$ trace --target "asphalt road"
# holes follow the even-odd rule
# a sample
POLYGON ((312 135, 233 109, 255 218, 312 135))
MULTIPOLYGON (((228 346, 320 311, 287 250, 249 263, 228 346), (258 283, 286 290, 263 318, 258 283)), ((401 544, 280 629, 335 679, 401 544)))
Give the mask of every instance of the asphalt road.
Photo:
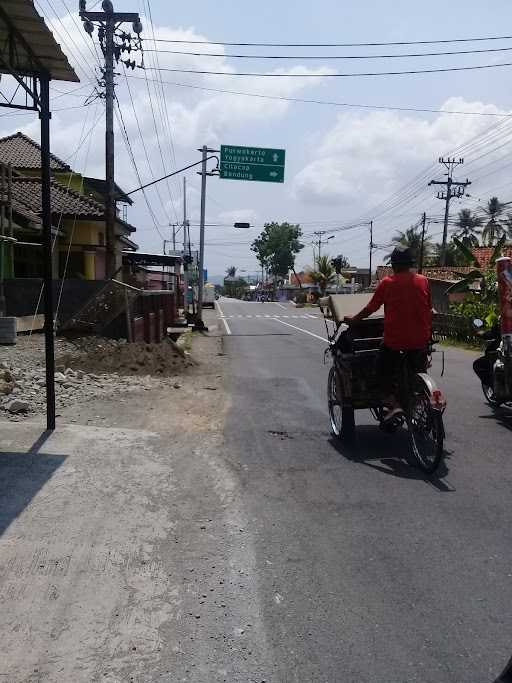
MULTIPOLYGON (((231 407, 225 432, 225 458, 239 477, 254 560, 254 570, 271 670, 265 680, 282 682, 405 683, 491 683, 501 673, 512 651, 512 508, 510 504, 512 476, 511 420, 496 418, 485 404, 470 366, 475 354, 457 349, 446 349, 446 372, 441 382, 449 403, 446 418, 448 452, 444 469, 431 479, 407 465, 402 457, 406 443, 404 437, 382 435, 368 412, 357 413, 358 442, 351 450, 330 440, 326 402, 327 365, 323 366, 325 327, 317 309, 299 309, 274 303, 257 304, 221 299, 219 313, 225 333, 224 347, 230 370, 231 407)), ((438 375, 441 363, 438 353, 433 373, 438 375)))

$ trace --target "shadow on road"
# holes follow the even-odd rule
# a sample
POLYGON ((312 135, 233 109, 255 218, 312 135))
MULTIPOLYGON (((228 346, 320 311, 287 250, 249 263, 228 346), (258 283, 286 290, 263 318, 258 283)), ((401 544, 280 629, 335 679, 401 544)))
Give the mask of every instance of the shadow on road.
POLYGON ((451 454, 445 451, 445 456, 437 471, 430 475, 408 464, 407 459, 409 452, 409 441, 405 430, 400 430, 395 434, 390 435, 382 432, 377 426, 365 425, 357 427, 356 437, 353 442, 343 442, 331 437, 331 445, 346 459, 363 464, 384 474, 406 479, 422 481, 429 484, 441 492, 454 492, 455 488, 444 480, 450 471, 445 461, 451 454))
POLYGON ((512 409, 500 407, 493 410, 489 414, 483 415, 479 415, 480 419, 487 420, 493 420, 497 424, 511 431, 512 431, 512 409))
POLYGON ((30 448, 24 452, 10 452, 0 451, 0 535, 2 535, 9 526, 24 510, 35 496, 51 478, 67 457, 65 455, 41 453, 39 451, 51 434, 51 432, 43 432, 30 448))

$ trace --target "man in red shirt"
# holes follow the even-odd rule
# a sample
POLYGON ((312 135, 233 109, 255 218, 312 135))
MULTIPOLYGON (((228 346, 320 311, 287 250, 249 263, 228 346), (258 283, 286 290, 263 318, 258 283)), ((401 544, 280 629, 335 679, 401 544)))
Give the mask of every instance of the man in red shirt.
POLYGON ((378 369, 384 392, 388 394, 385 403, 388 409, 385 419, 390 419, 401 410, 395 395, 394 382, 400 362, 400 351, 406 351, 409 362, 415 371, 425 371, 427 361, 427 347, 432 335, 432 305, 430 287, 427 278, 414 272, 414 256, 409 248, 399 246, 392 252, 391 259, 393 274, 382 279, 368 305, 351 319, 355 321, 364 319, 384 305, 384 336, 378 359, 378 369))

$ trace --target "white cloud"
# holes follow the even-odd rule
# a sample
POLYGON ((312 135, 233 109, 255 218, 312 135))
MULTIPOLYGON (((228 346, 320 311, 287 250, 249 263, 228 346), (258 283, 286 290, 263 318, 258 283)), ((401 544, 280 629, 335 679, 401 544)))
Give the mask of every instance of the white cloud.
MULTIPOLYGON (((294 197, 306 203, 318 203, 349 207, 359 214, 365 206, 375 205, 410 180, 423 168, 483 131, 500 120, 486 117, 439 114, 430 121, 410 114, 388 111, 380 111, 362 114, 353 112, 340 114, 333 128, 323 135, 320 145, 312 156, 311 161, 295 176, 293 190, 294 197)), ((497 107, 479 102, 467 102, 461 98, 452 97, 443 104, 442 109, 449 111, 478 111, 492 113, 503 113, 497 107)), ((472 161, 470 152, 466 157, 466 162, 472 161)))
POLYGON ((219 222, 230 224, 234 224, 236 222, 247 222, 253 224, 258 223, 258 214, 254 209, 236 209, 227 211, 223 211, 218 214, 219 222))

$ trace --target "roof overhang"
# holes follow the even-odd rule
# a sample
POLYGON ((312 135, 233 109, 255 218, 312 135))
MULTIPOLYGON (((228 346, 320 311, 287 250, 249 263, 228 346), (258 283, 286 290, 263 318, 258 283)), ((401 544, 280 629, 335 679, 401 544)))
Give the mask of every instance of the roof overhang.
POLYGON ((123 262, 127 264, 131 264, 143 266, 172 266, 181 263, 181 257, 164 255, 162 254, 151 254, 147 253, 123 251, 123 262))
POLYGON ((37 76, 44 73, 52 80, 79 82, 79 78, 42 18, 34 8, 33 0, 0 0, 0 73, 21 76, 37 76))

